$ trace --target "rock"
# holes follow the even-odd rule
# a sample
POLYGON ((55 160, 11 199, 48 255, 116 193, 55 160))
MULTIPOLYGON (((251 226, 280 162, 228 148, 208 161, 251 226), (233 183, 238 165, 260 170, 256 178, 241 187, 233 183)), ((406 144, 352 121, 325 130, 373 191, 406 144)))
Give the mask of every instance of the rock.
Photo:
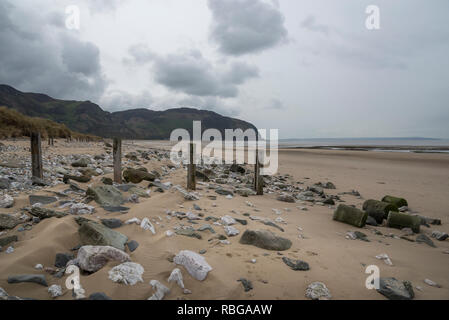
POLYGON ((221 188, 219 188, 215 190, 216 193, 223 196, 232 196, 234 195, 233 191, 221 188))
POLYGON ((102 185, 104 186, 100 186, 92 187, 88 188, 86 195, 94 199, 99 205, 108 207, 106 206, 115 207, 120 206, 126 201, 123 197, 121 192, 113 186, 102 185))
POLYGON ((318 282, 314 282, 307 287, 306 292, 306 297, 313 300, 328 300, 332 298, 331 294, 329 290, 324 283, 318 282))
POLYGON ((147 192, 147 191, 142 188, 138 187, 131 187, 133 188, 129 189, 129 193, 137 195, 139 197, 145 198, 149 198, 150 196, 147 192))
POLYGON ((17 218, 8 214, 0 214, 0 230, 8 229, 12 229, 16 227, 21 221, 17 218))
POLYGON ((225 216, 221 218, 221 223, 226 226, 231 226, 236 224, 236 220, 230 216, 225 216))
POLYGON ((411 283, 407 281, 400 281, 394 278, 380 278, 380 287, 377 291, 386 297, 391 300, 412 300, 414 297, 414 292, 411 283))
POLYGON ((382 224, 383 220, 388 218, 388 216, 389 212, 394 211, 392 212, 397 212, 399 211, 397 207, 391 203, 378 201, 376 200, 368 200, 364 202, 363 206, 363 210, 368 213, 369 216, 375 219, 378 224, 382 224))
POLYGON ((142 276, 144 272, 144 268, 139 264, 131 262, 126 262, 115 267, 109 271, 109 279, 115 282, 122 283, 126 285, 134 285, 138 282, 143 282, 142 276))
POLYGON ((324 183, 320 182, 318 183, 315 184, 315 185, 325 189, 334 189, 335 191, 336 187, 332 182, 330 182, 324 183))
POLYGON ((0 195, 0 208, 12 208, 14 204, 14 198, 8 195, 9 194, 3 194, 5 195, 0 195))
POLYGON ((126 169, 123 173, 124 180, 128 183, 129 182, 137 184, 143 181, 153 181, 157 178, 154 174, 140 170, 133 169, 129 168, 130 169, 126 169))
POLYGON ((122 213, 126 213, 131 208, 120 206, 104 206, 102 207, 105 211, 115 213, 119 212, 122 213))
POLYGON ((238 280, 237 281, 242 283, 245 292, 248 292, 254 289, 253 288, 252 282, 244 278, 242 278, 238 280))
POLYGON ((84 167, 84 168, 88 166, 91 162, 90 159, 83 157, 85 158, 82 158, 77 161, 72 163, 72 167, 81 168, 79 167, 84 167))
POLYGON ((98 293, 94 293, 89 296, 88 300, 113 300, 105 294, 106 293, 100 292, 98 293))
POLYGON ((189 237, 196 238, 200 240, 202 239, 202 236, 196 232, 195 231, 193 228, 189 227, 187 228, 181 228, 175 231, 177 232, 174 232, 178 235, 186 236, 189 237))
POLYGON ((110 246, 84 246, 79 249, 78 254, 76 260, 80 268, 85 271, 90 272, 95 272, 99 270, 105 266, 109 261, 116 261, 122 263, 130 261, 129 255, 122 251, 110 246))
POLYGON ((151 231, 153 235, 156 234, 155 228, 154 227, 148 218, 144 218, 141 223, 140 227, 143 229, 147 231, 151 231))
POLYGON ((165 295, 170 293, 170 290, 165 286, 158 281, 156 280, 152 280, 151 279, 150 284, 156 292, 147 300, 161 300, 163 299, 165 295))
POLYGON ((330 197, 326 198, 323 202, 323 204, 328 205, 335 205, 335 201, 330 197))
POLYGON ((31 205, 33 206, 34 204, 39 203, 43 205, 51 204, 54 203, 58 201, 58 198, 54 197, 45 196, 31 195, 29 197, 30 206, 31 205))
POLYGON ((310 270, 309 264, 307 262, 299 260, 293 260, 286 257, 283 257, 282 259, 284 263, 288 266, 293 270, 298 271, 306 271, 310 270))
POLYGON ((120 228, 123 224, 123 222, 121 220, 117 219, 101 219, 101 223, 107 227, 113 229, 120 228))
POLYGON ((113 183, 113 180, 111 178, 103 177, 101 180, 102 183, 106 185, 111 185, 112 187, 113 183))
POLYGON ((416 239, 416 242, 420 243, 424 243, 430 246, 431 247, 436 248, 436 247, 432 240, 427 236, 423 234, 419 234, 416 239))
POLYGON ((422 216, 418 216, 421 220, 421 224, 424 225, 441 225, 441 220, 439 219, 431 218, 422 216))
POLYGON ((184 266, 190 275, 197 280, 202 281, 206 279, 208 273, 213 270, 211 266, 207 263, 204 257, 192 251, 185 250, 179 252, 175 257, 173 261, 175 264, 184 266))
POLYGON ((247 197, 256 195, 256 192, 249 188, 238 188, 235 190, 235 194, 237 194, 243 197, 247 197))
POLYGON ((7 280, 9 284, 13 284, 27 282, 39 284, 43 286, 48 287, 46 280, 44 275, 43 275, 24 274, 26 275, 19 275, 9 276, 7 280))
POLYGON ((43 187, 51 185, 49 183, 40 178, 33 176, 31 179, 32 185, 39 186, 43 187))
POLYGON ((367 213, 360 210, 356 208, 349 206, 340 204, 334 213, 333 220, 349 224, 357 227, 362 228, 365 226, 368 215, 367 213))
POLYGON ((188 192, 180 186, 178 185, 176 186, 175 186, 172 188, 178 191, 183 195, 185 200, 190 201, 197 201, 201 199, 196 195, 194 193, 190 193, 188 192))
POLYGON ((374 226, 378 226, 378 224, 376 220, 377 219, 372 218, 374 217, 368 216, 366 221, 366 225, 374 226))
POLYGON ((54 262, 55 267, 60 268, 65 268, 67 264, 70 260, 74 259, 74 257, 72 254, 64 253, 57 253, 55 259, 55 264, 54 262))
POLYGON ((237 164, 232 164, 230 168, 230 171, 235 173, 244 174, 246 173, 246 169, 243 167, 237 164))
POLYGON ((386 264, 390 266, 393 266, 393 264, 391 260, 388 255, 384 253, 384 254, 377 255, 376 258, 376 259, 383 260, 385 263, 386 264))
POLYGON ((68 215, 66 214, 68 213, 59 212, 49 209, 37 207, 33 207, 30 211, 30 214, 40 219, 41 220, 52 218, 61 218, 68 215))
POLYGON ((9 189, 11 184, 9 179, 4 178, 0 178, 0 190, 7 190, 9 189))
POLYGON ((91 181, 92 177, 90 176, 83 175, 79 176, 69 175, 64 175, 63 180, 64 183, 69 183, 70 180, 72 180, 76 181, 80 183, 87 183, 91 181))
POLYGON ((284 251, 290 249, 292 242, 288 239, 277 236, 273 233, 269 231, 263 230, 255 230, 257 231, 246 230, 242 236, 240 240, 240 244, 252 245, 263 249, 277 251, 284 251))
POLYGON ((95 210, 95 208, 86 204, 82 203, 75 203, 70 206, 69 213, 75 215, 92 214, 95 210))
POLYGON ((418 233, 420 232, 420 228, 421 222, 419 217, 409 215, 409 214, 402 213, 396 212, 390 212, 388 216, 387 222, 387 226, 391 228, 403 229, 404 228, 410 228, 414 231, 412 232, 418 233))
POLYGON ((168 281, 169 283, 174 282, 176 282, 180 288, 185 289, 185 286, 184 286, 182 274, 180 269, 176 268, 175 268, 170 275, 168 279, 168 281))
POLYGON ((130 219, 126 221, 125 222, 126 225, 133 224, 141 225, 139 224, 141 224, 141 220, 137 218, 133 218, 131 219, 130 219))
POLYGON ((434 238, 439 241, 445 241, 448 237, 449 239, 449 235, 446 233, 438 231, 433 231, 431 235, 434 238))
POLYGON ((277 199, 279 201, 290 203, 294 203, 296 202, 294 197, 290 195, 286 194, 282 194, 278 196, 277 199))
POLYGON ((441 288, 442 286, 433 281, 429 279, 425 279, 424 281, 427 285, 438 288, 441 288))
POLYGON ((82 245, 105 246, 111 246, 123 251, 125 250, 125 245, 128 240, 126 236, 116 231, 110 229, 100 224, 90 221, 82 224, 78 231, 80 236, 81 243, 82 245))
POLYGON ((235 221, 244 226, 246 226, 248 223, 246 220, 242 219, 235 219, 235 221))
POLYGON ((237 229, 231 226, 225 226, 224 229, 227 236, 231 237, 239 235, 240 231, 237 229))
POLYGON ((43 265, 41 264, 36 264, 34 268, 34 269, 39 270, 43 270, 43 265))
POLYGON ((7 248, 5 252, 6 254, 10 254, 14 252, 14 248, 11 246, 7 248))
POLYGON ((386 202, 391 204, 397 207, 398 208, 405 207, 403 206, 408 206, 408 202, 405 199, 386 195, 382 200, 382 202, 386 202))
POLYGON ((347 232, 346 237, 351 240, 361 240, 367 242, 371 242, 367 239, 367 235, 361 232, 357 231, 354 232, 350 231, 351 232, 347 232))
POLYGON ((127 246, 130 251, 130 252, 134 252, 139 246, 139 243, 137 241, 133 240, 129 242, 128 241, 127 246))
POLYGON ((77 183, 72 182, 67 183, 69 184, 71 190, 78 193, 84 193, 87 191, 85 190, 80 187, 76 184, 77 183))
POLYGON ((208 230, 213 234, 217 233, 215 231, 210 224, 205 224, 201 226, 196 230, 198 231, 202 231, 200 232, 208 230))
POLYGON ((58 285, 53 285, 49 287, 48 291, 50 294, 52 298, 54 298, 58 297, 62 295, 62 287, 58 285))
MULTIPOLYGON (((0 247, 6 246, 14 242, 16 242, 18 241, 18 237, 15 235, 11 236, 7 236, 2 238, 0 238, 0 247)), ((2 229, 1 224, 1 214, 0 217, 0 229, 2 229)))

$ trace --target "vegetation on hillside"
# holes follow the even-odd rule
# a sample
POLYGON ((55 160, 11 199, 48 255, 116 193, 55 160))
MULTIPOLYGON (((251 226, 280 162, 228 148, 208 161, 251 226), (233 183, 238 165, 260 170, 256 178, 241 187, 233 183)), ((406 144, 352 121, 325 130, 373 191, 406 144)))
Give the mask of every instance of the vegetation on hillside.
POLYGON ((30 136, 32 132, 40 132, 43 139, 44 138, 68 138, 95 141, 101 138, 91 135, 81 134, 68 129, 64 124, 60 124, 47 119, 26 116, 12 109, 5 107, 0 107, 0 138, 15 138, 27 136, 30 136))

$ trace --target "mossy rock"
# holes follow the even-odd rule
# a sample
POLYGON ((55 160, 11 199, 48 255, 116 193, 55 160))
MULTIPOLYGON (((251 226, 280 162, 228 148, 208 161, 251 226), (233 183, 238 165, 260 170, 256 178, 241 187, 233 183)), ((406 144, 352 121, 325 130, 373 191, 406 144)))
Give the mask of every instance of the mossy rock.
POLYGON ((396 206, 398 208, 405 207, 403 206, 408 206, 408 202, 403 198, 396 197, 387 195, 382 200, 382 202, 386 202, 396 206))
POLYGON ((362 228, 365 226, 368 215, 369 214, 363 211, 353 207, 341 204, 337 208, 334 213, 333 220, 341 222, 357 227, 362 228))
POLYGON ((393 211, 394 212, 399 212, 398 208, 394 205, 390 203, 374 200, 368 200, 364 202, 363 206, 363 210, 368 213, 368 215, 374 218, 378 224, 382 224, 383 220, 388 218, 388 216, 389 212, 393 211))
POLYGON ((406 228, 410 228, 414 231, 412 232, 418 233, 420 232, 421 218, 417 216, 413 216, 408 214, 396 212, 390 212, 387 221, 387 226, 391 228, 401 229, 406 228))
POLYGON ((89 222, 82 223, 78 231, 80 236, 80 240, 82 245, 104 246, 110 246, 116 248, 120 250, 125 251, 125 245, 128 241, 128 237, 101 224, 94 222, 89 222))
POLYGON ((124 180, 128 183, 130 182, 136 184, 137 184, 143 181, 153 181, 157 178, 154 174, 141 170, 131 169, 127 169, 123 172, 123 176, 124 180))

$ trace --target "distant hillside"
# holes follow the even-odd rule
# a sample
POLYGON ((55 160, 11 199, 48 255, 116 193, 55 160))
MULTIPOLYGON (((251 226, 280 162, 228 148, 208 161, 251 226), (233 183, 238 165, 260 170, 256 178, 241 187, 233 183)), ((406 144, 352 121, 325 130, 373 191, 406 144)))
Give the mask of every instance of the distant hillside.
POLYGON ((77 133, 69 129, 64 125, 44 118, 32 117, 26 116, 15 110, 2 106, 0 108, 0 138, 15 138, 19 137, 30 136, 32 132, 40 132, 43 138, 67 138, 97 140, 102 139, 96 136, 77 133))
POLYGON ((16 110, 27 116, 46 118, 65 125, 72 130, 79 132, 108 138, 119 137, 126 139, 168 139, 173 129, 182 128, 192 132, 192 121, 197 120, 202 120, 202 130, 213 128, 220 130, 224 136, 224 129, 239 129, 246 130, 250 128, 257 129, 251 124, 240 120, 222 116, 214 112, 187 108, 172 109, 165 111, 154 111, 146 109, 137 109, 111 113, 103 110, 97 105, 89 101, 68 101, 55 99, 43 94, 21 92, 7 85, 0 85, 0 105, 16 110))

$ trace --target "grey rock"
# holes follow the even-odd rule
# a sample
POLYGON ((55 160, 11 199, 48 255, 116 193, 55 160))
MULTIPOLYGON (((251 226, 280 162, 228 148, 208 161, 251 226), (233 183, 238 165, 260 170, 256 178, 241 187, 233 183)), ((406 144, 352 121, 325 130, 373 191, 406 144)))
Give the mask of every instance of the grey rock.
POLYGON ((306 297, 313 300, 328 300, 332 298, 331 294, 329 290, 324 283, 318 282, 313 282, 315 283, 310 284, 306 290, 306 297))
POLYGON ((202 238, 202 236, 196 232, 195 231, 193 228, 182 228, 174 232, 178 235, 180 235, 195 238, 199 239, 200 241, 202 238))
POLYGON ((122 251, 110 246, 84 246, 79 249, 78 254, 76 260, 78 264, 81 269, 90 272, 95 272, 99 270, 105 266, 109 261, 116 261, 121 263, 130 261, 129 255, 122 251))
POLYGON ((113 213, 115 213, 119 212, 124 213, 130 210, 130 208, 121 206, 103 206, 102 208, 106 211, 113 213))
POLYGON ((8 190, 9 189, 11 184, 9 179, 5 178, 0 178, 0 189, 4 190, 8 190))
POLYGON ((33 205, 37 203, 39 203, 43 205, 45 205, 57 202, 59 200, 55 197, 43 196, 34 195, 30 195, 29 197, 29 201, 31 205, 33 205))
POLYGON ((290 195, 286 194, 282 194, 278 196, 277 199, 279 201, 290 203, 294 203, 296 202, 294 197, 290 195))
POLYGON ((414 297, 414 293, 413 288, 410 282, 406 281, 400 281, 395 278, 380 278, 380 287, 377 291, 386 297, 391 300, 412 300, 414 297))
POLYGON ((309 264, 307 262, 300 260, 293 260, 286 257, 283 257, 282 259, 284 263, 288 266, 293 270, 298 271, 306 271, 310 270, 309 264))
POLYGON ((14 205, 14 198, 7 194, 3 194, 5 195, 0 195, 0 208, 12 208, 14 205))
POLYGON ((121 220, 117 219, 103 219, 102 218, 101 223, 107 227, 112 229, 119 228, 123 225, 123 222, 121 220))
POLYGON ((33 207, 30 211, 31 215, 40 219, 41 220, 47 219, 55 217, 56 218, 61 218, 68 215, 67 213, 59 212, 49 209, 37 207, 33 207))
POLYGON ((122 194, 118 189, 113 186, 102 185, 102 186, 91 187, 87 189, 86 195, 90 197, 96 201, 99 205, 104 206, 109 206, 114 207, 121 206, 125 201, 122 194))
POLYGON ((15 235, 11 236, 9 236, 1 238, 0 239, 0 247, 9 245, 10 244, 18 241, 18 237, 15 235))
POLYGON ((449 239, 449 235, 447 233, 438 231, 433 231, 432 233, 432 237, 439 241, 445 241, 448 237, 449 239))
POLYGON ((139 243, 137 241, 133 240, 129 242, 128 241, 127 246, 130 251, 130 252, 134 252, 139 246, 139 243))
POLYGON ((238 280, 237 281, 242 283, 245 292, 248 292, 254 289, 253 288, 252 282, 244 278, 242 278, 238 280))
POLYGON ((16 227, 21 221, 17 218, 11 215, 7 214, 0 214, 0 230, 7 229, 12 229, 16 227))
POLYGON ((44 275, 38 275, 26 274, 24 275, 17 275, 9 276, 7 280, 9 284, 13 284, 27 282, 39 284, 46 287, 48 286, 46 279, 44 275))
POLYGON ((102 292, 97 292, 99 293, 94 293, 89 296, 88 299, 89 300, 112 300, 111 298, 106 295, 106 294, 102 292))
POLYGON ((67 264, 70 260, 74 259, 74 257, 72 254, 64 253, 57 253, 55 259, 55 264, 54 262, 55 267, 60 268, 65 268, 67 264))
POLYGON ((234 195, 233 191, 221 188, 219 188, 215 190, 216 193, 220 195, 227 196, 232 196, 234 195))
POLYGON ((201 281, 205 280, 209 272, 212 271, 212 267, 208 264, 204 257, 192 251, 185 250, 178 253, 173 260, 175 264, 184 266, 191 276, 197 280, 201 281))
POLYGON ((431 247, 435 248, 436 247, 432 240, 427 236, 423 234, 419 234, 416 239, 416 242, 420 243, 424 243, 430 246, 431 247))
POLYGON ((263 249, 277 251, 284 251, 290 249, 292 242, 288 239, 277 236, 273 233, 269 231, 265 230, 258 230, 254 231, 250 230, 246 230, 242 236, 240 240, 240 244, 252 245, 263 249))
POLYGON ((50 184, 44 180, 40 178, 36 177, 33 176, 31 179, 32 185, 44 187, 47 186, 51 185, 50 184))
POLYGON ((105 246, 111 246, 120 250, 125 251, 125 245, 128 240, 126 236, 103 225, 91 221, 87 221, 89 222, 82 223, 78 231, 80 236, 81 243, 82 245, 105 246))

